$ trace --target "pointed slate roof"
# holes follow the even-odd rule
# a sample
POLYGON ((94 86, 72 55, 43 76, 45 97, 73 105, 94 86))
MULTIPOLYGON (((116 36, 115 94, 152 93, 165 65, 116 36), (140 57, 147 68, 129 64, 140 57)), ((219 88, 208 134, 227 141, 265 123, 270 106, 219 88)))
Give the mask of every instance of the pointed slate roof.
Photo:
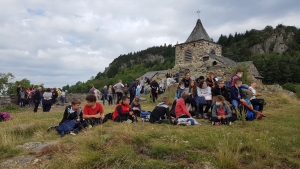
POLYGON ((198 19, 195 27, 188 38, 185 43, 187 43, 195 41, 202 40, 211 41, 211 39, 204 28, 200 19, 198 19))

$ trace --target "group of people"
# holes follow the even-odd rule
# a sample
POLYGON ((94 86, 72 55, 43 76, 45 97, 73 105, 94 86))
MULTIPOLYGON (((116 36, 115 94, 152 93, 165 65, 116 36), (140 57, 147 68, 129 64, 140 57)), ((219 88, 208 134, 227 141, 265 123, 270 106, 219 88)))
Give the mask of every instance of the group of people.
POLYGON ((206 79, 202 76, 194 80, 190 79, 190 73, 185 73, 185 77, 179 82, 177 89, 175 93, 175 100, 173 105, 176 105, 175 113, 177 118, 178 115, 192 117, 188 111, 193 106, 196 112, 195 118, 201 118, 208 119, 208 113, 211 109, 211 120, 213 124, 218 124, 223 123, 230 124, 237 119, 236 114, 239 109, 238 107, 242 104, 242 105, 246 105, 246 100, 251 100, 250 101, 256 111, 262 112, 264 104, 265 104, 264 99, 259 99, 255 97, 262 95, 256 92, 256 87, 257 83, 253 81, 250 86, 243 85, 241 78, 243 74, 242 70, 238 69, 234 75, 230 78, 229 86, 225 86, 225 82, 223 79, 222 75, 219 71, 216 77, 214 73, 210 73, 206 79), (181 106, 176 106, 179 104, 181 106), (180 109, 177 107, 181 107, 180 109))
POLYGON ((164 80, 160 79, 158 82, 154 79, 150 79, 146 77, 144 79, 142 76, 140 80, 134 80, 128 84, 123 84, 121 79, 117 83, 113 85, 109 85, 109 87, 105 86, 103 88, 101 91, 96 88, 93 86, 90 88, 89 93, 95 95, 97 99, 102 100, 102 104, 105 105, 106 100, 107 101, 109 106, 110 105, 117 104, 121 101, 123 96, 127 96, 129 95, 130 100, 130 104, 133 102, 134 98, 140 98, 141 93, 142 94, 146 94, 150 93, 153 101, 154 103, 157 99, 158 95, 164 93, 165 91, 165 84, 164 80))
POLYGON ((43 108, 43 112, 49 112, 51 108, 57 104, 59 104, 63 107, 66 102, 67 104, 66 97, 66 93, 64 89, 48 88, 44 90, 42 87, 38 87, 32 86, 31 88, 27 88, 23 86, 20 84, 18 84, 16 92, 17 92, 17 102, 16 104, 20 106, 22 108, 26 107, 27 104, 29 108, 34 107, 34 112, 37 112, 37 109, 42 107, 43 108))
MULTIPOLYGON (((227 124, 231 125, 237 118, 236 114, 239 106, 247 101, 246 96, 250 94, 249 98, 251 102, 258 111, 262 112, 264 104, 261 99, 256 98, 257 96, 261 96, 261 94, 256 92, 256 87, 257 83, 253 81, 250 86, 243 85, 241 78, 243 74, 243 70, 238 70, 231 78, 229 84, 229 88, 226 88, 222 75, 219 72, 216 77, 214 73, 209 73, 207 78, 202 77, 192 80, 189 73, 186 73, 184 78, 179 82, 178 87, 175 93, 175 98, 171 109, 170 111, 169 104, 170 102, 168 97, 163 97, 162 99, 151 112, 149 120, 152 123, 162 123, 166 122, 175 124, 178 123, 178 119, 187 118, 201 118, 208 119, 208 111, 211 110, 211 117, 209 118, 213 125, 227 124), (190 110, 194 106, 196 113, 195 117, 191 115, 190 110)), ((98 124, 103 124, 109 119, 118 122, 128 121, 132 123, 136 122, 142 111, 139 97, 138 97, 136 88, 141 85, 137 82, 136 86, 132 87, 133 83, 129 84, 130 88, 134 88, 136 93, 130 94, 130 97, 123 95, 123 90, 125 86, 120 79, 118 83, 108 88, 104 87, 105 92, 101 91, 102 97, 109 97, 111 90, 115 90, 118 100, 114 111, 105 115, 103 107, 97 100, 94 87, 91 88, 90 93, 86 98, 86 104, 84 107, 83 112, 80 108, 81 101, 73 99, 70 105, 66 107, 61 124, 69 120, 75 120, 78 122, 80 129, 87 127, 91 127, 98 124)), ((152 83, 157 83, 154 79, 150 84, 151 88, 152 96, 153 98, 157 92, 159 85, 152 83)), ((72 130, 70 134, 76 134, 72 130)))

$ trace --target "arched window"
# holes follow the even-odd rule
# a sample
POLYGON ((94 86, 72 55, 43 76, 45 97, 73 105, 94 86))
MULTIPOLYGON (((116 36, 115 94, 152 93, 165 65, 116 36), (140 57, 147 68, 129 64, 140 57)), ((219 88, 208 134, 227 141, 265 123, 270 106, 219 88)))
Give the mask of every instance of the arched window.
POLYGON ((215 60, 212 65, 215 66, 217 65, 217 62, 215 60))
POLYGON ((185 60, 184 58, 185 62, 191 62, 192 60, 192 52, 189 50, 188 49, 185 53, 185 60))
POLYGON ((212 49, 210 52, 211 54, 215 54, 215 50, 212 49))

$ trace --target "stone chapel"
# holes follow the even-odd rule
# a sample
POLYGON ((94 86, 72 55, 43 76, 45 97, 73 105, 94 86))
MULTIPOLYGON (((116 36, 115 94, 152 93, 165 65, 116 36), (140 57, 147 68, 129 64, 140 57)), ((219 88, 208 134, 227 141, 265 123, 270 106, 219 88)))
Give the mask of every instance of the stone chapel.
POLYGON ((226 57, 222 56, 222 46, 212 41, 212 40, 209 36, 204 28, 200 19, 197 19, 196 25, 191 33, 185 42, 180 44, 177 43, 175 46, 175 65, 173 69, 174 74, 176 72, 180 73, 180 76, 184 76, 184 72, 190 72, 192 79, 194 79, 200 76, 206 76, 209 72, 213 72, 217 73, 219 71, 223 72, 225 77, 229 76, 231 68, 235 67, 243 63, 249 68, 249 73, 257 79, 261 79, 262 78, 259 73, 252 61, 242 62, 236 62, 226 57))

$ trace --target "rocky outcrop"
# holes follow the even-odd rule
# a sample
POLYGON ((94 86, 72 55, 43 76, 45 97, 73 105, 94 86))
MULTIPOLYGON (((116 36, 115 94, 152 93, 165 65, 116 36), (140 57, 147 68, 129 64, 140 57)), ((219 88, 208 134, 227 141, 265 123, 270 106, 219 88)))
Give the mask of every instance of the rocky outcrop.
MULTIPOLYGON (((284 38, 282 34, 278 35, 274 35, 270 37, 262 43, 258 44, 255 45, 250 48, 249 49, 252 55, 253 54, 263 54, 268 53, 271 51, 281 54, 287 50, 288 48, 288 47, 284 42, 284 38)), ((289 32, 287 40, 292 38, 294 34, 289 32)))

